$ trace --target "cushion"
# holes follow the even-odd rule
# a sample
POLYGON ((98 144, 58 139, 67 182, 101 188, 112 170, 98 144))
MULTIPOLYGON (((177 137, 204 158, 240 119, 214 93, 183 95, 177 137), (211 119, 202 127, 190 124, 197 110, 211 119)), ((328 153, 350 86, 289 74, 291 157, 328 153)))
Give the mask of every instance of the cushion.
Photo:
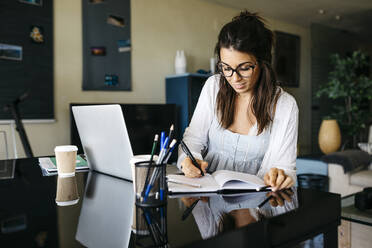
POLYGON ((325 155, 321 158, 323 162, 338 164, 342 166, 344 170, 344 173, 346 173, 357 170, 358 169, 362 169, 366 168, 371 164, 372 160, 372 156, 370 155, 366 152, 359 150, 354 149, 350 150, 346 150, 325 155))
POLYGON ((360 186, 364 188, 365 187, 372 187, 372 170, 364 170, 362 171, 361 171, 351 174, 350 179, 350 183, 354 185, 360 186))

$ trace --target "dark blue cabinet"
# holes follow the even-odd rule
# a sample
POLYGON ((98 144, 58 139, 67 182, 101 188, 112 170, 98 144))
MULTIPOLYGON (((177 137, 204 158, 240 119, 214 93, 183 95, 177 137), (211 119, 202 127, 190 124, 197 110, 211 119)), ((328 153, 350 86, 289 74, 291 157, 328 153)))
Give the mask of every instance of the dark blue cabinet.
POLYGON ((185 74, 170 76, 166 77, 166 104, 176 104, 178 110, 178 114, 179 132, 180 136, 177 138, 181 138, 192 117, 195 108, 202 88, 205 82, 210 75, 202 74, 192 74, 189 73, 185 74))

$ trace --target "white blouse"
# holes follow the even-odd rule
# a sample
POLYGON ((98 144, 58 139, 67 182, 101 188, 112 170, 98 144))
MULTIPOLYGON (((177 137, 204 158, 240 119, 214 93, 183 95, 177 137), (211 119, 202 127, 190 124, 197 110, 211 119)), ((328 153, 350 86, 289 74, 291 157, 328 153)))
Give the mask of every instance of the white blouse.
MULTIPOLYGON (((275 115, 273 121, 268 129, 270 133, 268 148, 264 156, 257 174, 260 178, 264 177, 265 173, 274 167, 284 170, 287 175, 292 177, 293 181, 296 182, 296 160, 297 148, 298 126, 298 117, 299 111, 295 99, 282 89, 276 105, 275 115)), ((212 75, 206 82, 202 90, 196 107, 193 116, 189 125, 186 129, 183 138, 183 140, 188 146, 195 158, 203 160, 202 153, 207 150, 209 142, 209 132, 211 128, 216 128, 212 123, 213 119, 216 118, 216 99, 219 88, 220 75, 212 75)), ((186 156, 179 146, 177 167, 180 168, 180 164, 186 156)))

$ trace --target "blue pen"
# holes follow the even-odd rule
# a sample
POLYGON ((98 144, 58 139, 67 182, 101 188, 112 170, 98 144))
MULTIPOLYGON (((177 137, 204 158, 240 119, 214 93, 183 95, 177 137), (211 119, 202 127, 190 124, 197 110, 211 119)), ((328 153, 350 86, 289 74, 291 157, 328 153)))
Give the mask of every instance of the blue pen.
POLYGON ((174 145, 174 146, 170 148, 168 155, 167 154, 164 160, 164 163, 167 163, 172 154, 173 150, 175 149, 176 145, 174 145))
POLYGON ((160 141, 161 141, 160 145, 161 149, 163 148, 165 140, 165 132, 163 131, 162 130, 161 135, 160 141))

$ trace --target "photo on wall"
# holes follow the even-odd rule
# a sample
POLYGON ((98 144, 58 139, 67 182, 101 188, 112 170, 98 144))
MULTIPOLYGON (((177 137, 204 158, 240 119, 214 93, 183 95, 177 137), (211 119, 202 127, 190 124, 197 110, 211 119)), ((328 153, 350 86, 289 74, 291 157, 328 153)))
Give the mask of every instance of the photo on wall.
POLYGON ((129 52, 131 49, 131 44, 129 39, 127 40, 118 40, 118 49, 119 53, 125 52, 129 52))
POLYGON ((43 4, 42 0, 18 0, 19 2, 27 4, 30 4, 38 6, 42 6, 43 4))
POLYGON ((107 23, 114 26, 122 28, 125 26, 125 22, 123 17, 121 17, 113 15, 109 15, 107 19, 107 23))
POLYGON ((0 59, 11 60, 16 60, 21 61, 23 52, 22 51, 22 47, 20 46, 5 44, 1 44, 0 42, 0 59))
POLYGON ((100 4, 105 2, 105 0, 89 0, 89 3, 92 4, 100 4))
POLYGON ((105 56, 106 54, 106 48, 104 47, 92 47, 90 48, 91 52, 91 55, 96 56, 105 56))
POLYGON ((117 75, 115 74, 105 74, 105 86, 117 86, 119 84, 119 80, 117 75))
POLYGON ((34 43, 40 44, 44 43, 44 28, 40 26, 31 26, 30 29, 30 34, 31 42, 34 43))

